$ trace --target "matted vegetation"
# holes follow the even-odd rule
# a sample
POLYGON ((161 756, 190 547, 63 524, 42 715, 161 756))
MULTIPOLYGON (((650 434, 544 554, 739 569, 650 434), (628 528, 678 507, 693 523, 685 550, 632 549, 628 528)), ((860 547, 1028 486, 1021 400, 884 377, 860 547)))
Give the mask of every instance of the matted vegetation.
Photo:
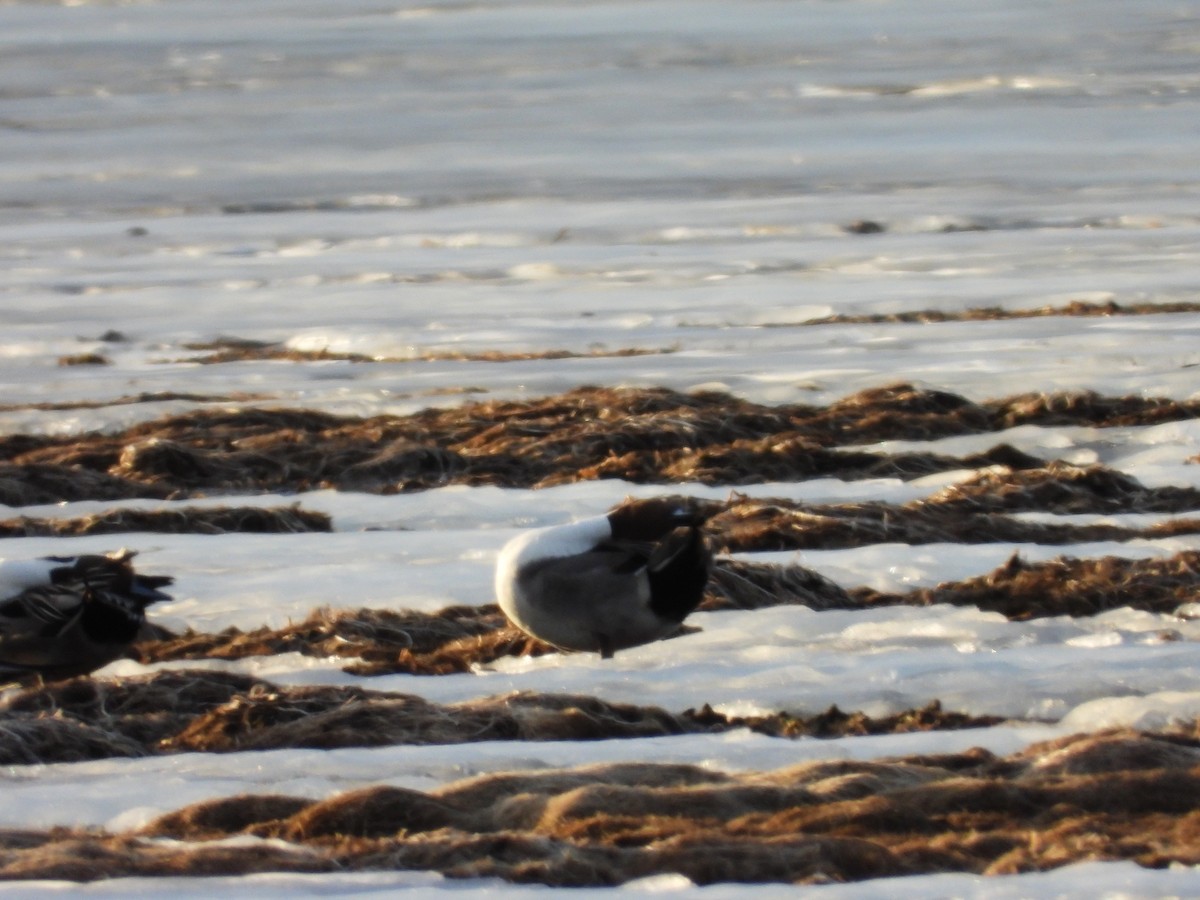
POLYGON ((753 716, 729 716, 707 707, 671 712, 655 707, 605 701, 588 696, 517 693, 443 705, 429 702, 414 694, 376 691, 360 687, 282 687, 254 677, 218 671, 181 670, 119 680, 77 679, 12 691, 0 705, 5 727, 0 730, 0 765, 196 752, 464 743, 501 740, 536 741, 596 740, 706 733, 743 729, 778 737, 828 737, 981 727, 999 722, 997 717, 975 717, 943 710, 938 703, 880 718, 833 708, 810 715, 787 713, 753 716))
POLYGON ((264 395, 242 392, 227 394, 209 395, 172 391, 158 391, 119 396, 108 400, 45 401, 20 404, 0 404, 0 413, 21 410, 59 411, 83 409, 97 409, 106 407, 169 402, 182 402, 203 404, 230 403, 242 404, 267 399, 264 395))
POLYGON ((768 772, 727 773, 689 765, 631 763, 474 777, 427 792, 382 785, 316 799, 283 795, 246 795, 207 801, 167 814, 137 831, 0 831, 0 878, 94 879, 119 876, 237 874, 264 871, 339 871, 386 868, 434 870, 452 877, 493 877, 558 886, 613 885, 660 873, 681 873, 700 885, 723 881, 808 883, 939 872, 1016 873, 1095 859, 1131 859, 1148 866, 1200 863, 1200 822, 1193 801, 1200 790, 1200 742, 1194 729, 1162 734, 1119 730, 1059 739, 1001 758, 982 750, 875 761, 817 761, 768 772))
POLYGON ((70 518, 21 517, 0 520, 0 537, 63 536, 133 532, 216 534, 229 533, 277 533, 328 532, 333 529, 329 515, 293 506, 267 508, 253 506, 231 507, 194 507, 154 510, 116 509, 86 516, 70 518))
MULTIPOLYGON (((688 394, 662 389, 584 388, 539 400, 474 402, 449 409, 428 409, 408 416, 342 417, 310 410, 247 408, 200 409, 139 424, 117 433, 93 433, 68 437, 17 435, 0 438, 0 502, 16 506, 86 499, 185 497, 235 492, 294 491, 325 487, 381 493, 421 489, 453 483, 533 487, 604 478, 663 484, 685 482, 737 485, 827 477, 854 479, 882 477, 913 478, 933 473, 999 465, 1018 472, 1043 467, 1047 462, 1001 444, 984 453, 957 458, 928 452, 884 453, 847 448, 883 440, 918 440, 998 431, 1020 425, 1146 426, 1200 416, 1200 403, 1136 397, 1109 398, 1091 394, 1027 394, 979 404, 946 392, 921 390, 904 384, 861 392, 826 406, 763 406, 712 391, 688 394)), ((1180 504, 1195 507, 1195 491, 1181 494, 1180 504)))
POLYGON ((500 363, 533 360, 557 360, 578 358, 627 357, 663 354, 673 352, 671 348, 650 349, 640 348, 596 349, 585 351, 551 350, 545 351, 495 351, 425 350, 411 356, 397 357, 334 351, 327 349, 298 349, 275 343, 232 338, 223 338, 212 341, 185 344, 184 349, 205 352, 201 355, 171 361, 208 365, 253 361, 320 362, 338 361, 357 363, 401 363, 443 361, 463 361, 500 363))
POLYGON ((1200 311, 1200 303, 1189 301, 1153 303, 1118 304, 1113 301, 1099 303, 1075 300, 1063 306, 1049 306, 1021 309, 1007 309, 1000 307, 973 308, 959 311, 921 310, 884 314, 855 315, 839 314, 804 321, 803 325, 904 323, 918 323, 922 324, 959 321, 993 321, 1028 318, 1039 318, 1065 316, 1078 317, 1104 317, 1188 313, 1200 311))
MULTIPOLYGON (((725 499, 680 497, 705 516, 705 535, 718 552, 847 548, 879 544, 1123 541, 1200 533, 1200 491, 1147 485, 1113 468, 1037 458, 998 441, 984 453, 960 456, 864 447, 877 442, 994 433, 1019 425, 1139 426, 1196 418, 1200 403, 1089 394, 1022 395, 979 404, 954 394, 893 384, 820 407, 755 405, 723 394, 590 387, 531 401, 496 401, 400 416, 361 418, 224 403, 101 435, 0 437, 0 500, 11 505, 292 491, 323 487, 386 493, 457 483, 534 487, 603 477, 669 485, 688 481, 732 486, 725 499), (738 493, 737 485, 820 477, 905 479, 961 469, 975 473, 913 502, 816 504, 738 493), (1148 525, 1110 517, 1137 512, 1160 517, 1148 525)), ((179 809, 138 830, 0 830, 0 878, 89 879, 117 876, 409 868, 565 886, 604 885, 675 871, 703 884, 723 880, 813 882, 932 872, 1003 873, 1042 869, 1091 858, 1126 859, 1153 866, 1200 863, 1195 795, 1200 786, 1200 735, 1194 722, 1167 732, 1114 731, 1068 737, 1001 758, 983 751, 865 762, 817 762, 772 772, 729 773, 691 766, 639 763, 481 776, 425 792, 378 786, 318 799, 270 794, 219 798, 179 809)), ((739 717, 711 708, 668 710, 577 695, 523 693, 446 704, 367 687, 287 687, 228 671, 184 669, 194 662, 296 653, 331 659, 355 675, 467 676, 506 657, 558 652, 512 629, 489 598, 435 612, 319 609, 286 627, 175 634, 150 626, 132 653, 145 663, 173 663, 150 675, 114 680, 87 678, 10 690, 0 705, 0 765, 174 754, 498 741, 605 740, 746 730, 782 739, 987 727, 1000 720, 944 709, 937 700, 887 717, 837 709, 739 717)), ((790 604, 821 610, 950 603, 997 612, 1014 621, 1047 616, 1091 616, 1125 606, 1169 616, 1200 600, 1200 551, 1158 557, 1026 560, 1017 555, 986 575, 902 593, 843 587, 803 565, 769 565, 742 557, 719 559, 702 610, 748 610, 790 604)), ((297 507, 241 506, 111 510, 82 518, 14 518, 0 524, 6 535, 329 530, 329 517, 297 507)), ((274 359, 272 347, 223 348, 212 353, 274 359)), ((1181 639, 1165 624, 1161 641, 1181 639)))

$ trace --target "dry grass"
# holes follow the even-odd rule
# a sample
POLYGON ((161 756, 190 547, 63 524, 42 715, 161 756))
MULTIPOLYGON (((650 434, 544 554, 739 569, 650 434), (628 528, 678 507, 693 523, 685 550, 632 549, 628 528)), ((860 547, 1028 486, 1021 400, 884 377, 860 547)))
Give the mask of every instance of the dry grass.
POLYGON ((1027 563, 1015 553, 1006 564, 985 575, 956 583, 946 583, 900 596, 880 594, 865 589, 855 593, 859 599, 871 603, 953 604, 1000 612, 1014 621, 1047 616, 1091 616, 1122 607, 1168 614, 1200 598, 1200 551, 1183 551, 1171 557, 1142 559, 1111 557, 1080 559, 1064 557, 1041 563, 1027 563))
MULTIPOLYGON (((1200 788, 1200 724, 1165 735, 1120 731, 1070 737, 1000 759, 984 751, 869 762, 818 762, 774 772, 727 774, 704 768, 643 763, 479 777, 426 793, 381 786, 322 799, 269 795, 226 798, 179 809, 138 832, 0 830, 0 878, 94 879, 120 876, 410 868, 564 886, 608 885, 662 872, 681 872, 696 881, 814 882, 945 871, 1000 873, 1044 869, 1086 859, 1125 859, 1151 866, 1200 863, 1200 822, 1193 799, 1200 788)), ((831 476, 848 479, 979 469, 977 476, 916 502, 815 505, 732 493, 723 501, 681 498, 706 516, 706 538, 720 551, 858 547, 884 542, 1035 542, 1046 545, 1200 532, 1200 491, 1149 487, 1113 469, 1041 460, 1004 445, 966 457, 846 449, 878 441, 989 433, 1020 425, 1138 426, 1200 417, 1200 403, 1089 394, 1028 394, 978 404, 950 393, 897 385, 859 393, 823 407, 755 405, 723 394, 586 388, 536 400, 477 403, 400 417, 353 418, 289 409, 203 408, 109 434, 0 436, 0 501, 8 504, 334 488, 385 493, 456 483, 531 487, 611 476, 661 484, 688 481, 733 485, 831 476), (1146 512, 1179 516, 1148 528, 1023 518, 1032 511, 1065 515, 1146 512)), ((517 694, 446 705, 363 687, 283 687, 225 671, 170 671, 116 681, 82 678, 9 692, 0 706, 0 764, 12 765, 191 752, 457 743, 483 740, 574 741, 748 730, 784 739, 980 727, 997 722, 928 705, 880 719, 838 709, 734 718, 705 707, 678 711, 565 695, 517 694)), ((810 569, 724 559, 718 564, 702 609, 752 609, 789 603, 819 609, 950 603, 997 611, 1010 618, 1094 615, 1120 606, 1169 614, 1200 596, 1200 551, 1158 559, 1012 560, 984 576, 901 594, 842 588, 810 569)), ((469 673, 506 656, 557 652, 515 631, 485 596, 479 604, 426 613, 401 610, 320 610, 284 628, 149 634, 134 650, 142 661, 229 659, 294 652, 337 659, 356 675, 469 673)), ((14 519, 0 524, 7 535, 169 531, 329 530, 328 518, 293 507, 114 511, 75 520, 14 519)), ((278 347, 222 339, 197 361, 280 358, 278 347)), ((126 402, 218 398, 142 395, 126 402)), ((1075 315, 1120 315, 1126 310, 1080 310, 1075 315)), ((297 359, 350 358, 303 353, 297 359)))
MULTIPOLYGON (((804 321, 801 325, 911 323, 918 324, 969 321, 993 321, 1032 318, 1057 317, 1104 317, 1191 313, 1200 311, 1200 303, 1183 301, 1167 303, 1140 303, 1120 305, 1114 302, 1096 303, 1085 301, 1072 301, 1064 306, 1046 306, 1029 309, 1010 310, 997 307, 976 308, 958 311, 923 310, 886 314, 852 315, 835 315, 804 321)), ((780 324, 766 327, 785 327, 780 324)))
POLYGON ((671 353, 669 348, 653 349, 633 348, 597 349, 584 352, 563 350, 510 352, 502 351, 425 351, 410 357, 391 357, 332 351, 327 349, 303 350, 289 348, 284 345, 230 338, 210 342, 187 344, 186 349, 208 351, 203 355, 173 361, 208 365, 252 361, 322 362, 335 361, 358 363, 403 363, 441 361, 463 361, 501 363, 517 361, 612 357, 620 358, 671 353))
POLYGON ((182 497, 231 492, 295 491, 325 487, 382 493, 422 489, 452 483, 536 487, 588 479, 619 478, 645 483, 697 482, 732 485, 817 478, 916 477, 936 472, 1000 465, 1015 471, 1043 468, 1045 462, 1002 445, 984 453, 958 458, 926 453, 886 454, 836 448, 890 439, 923 439, 994 431, 1019 425, 1145 425, 1200 416, 1200 403, 1136 397, 1106 398, 1091 394, 1025 395, 979 404, 948 393, 895 385, 864 391, 824 407, 792 406, 766 407, 714 392, 683 394, 667 390, 586 388, 532 401, 472 402, 450 409, 428 409, 412 415, 353 418, 295 409, 201 409, 137 425, 119 433, 61 437, 14 435, 0 439, 0 503, 27 505, 91 498, 182 497))
POLYGON ((0 537, 63 536, 133 532, 209 534, 331 532, 333 523, 327 514, 302 509, 297 505, 277 508, 249 507, 188 508, 160 510, 117 509, 78 518, 50 519, 24 516, 0 521, 0 537))
POLYGON ((102 354, 96 353, 88 352, 76 354, 65 355, 58 358, 57 363, 60 367, 99 366, 106 366, 111 365, 111 360, 102 354))
POLYGON ((23 410, 59 411, 82 409, 92 409, 148 403, 179 401, 194 403, 233 403, 242 404, 267 399, 265 395, 242 392, 217 395, 208 395, 171 391, 160 391, 126 395, 104 401, 88 400, 43 402, 19 404, 0 404, 0 412, 23 410))
POLYGON ((1200 491, 1190 488, 1146 488, 1132 478, 1099 466, 1079 467, 1056 463, 1028 471, 994 469, 922 499, 902 505, 873 502, 827 505, 804 504, 782 499, 751 498, 734 492, 726 502, 701 505, 708 516, 706 531, 715 548, 727 552, 850 548, 882 543, 1037 543, 1047 545, 1160 538, 1200 532, 1200 491), (1196 518, 1180 517, 1140 528, 1100 522, 1091 524, 1029 520, 1012 514, 1031 511, 1062 515, 1128 513, 1197 513, 1196 518))
POLYGON ((1049 869, 1087 859, 1127 859, 1148 866, 1200 863, 1200 819, 1193 804, 1200 787, 1200 743, 1195 726, 1168 734, 1120 730, 1060 739, 1002 758, 983 751, 871 761, 818 761, 774 771, 730 774, 693 766, 633 763, 478 776, 427 793, 382 785, 315 800, 277 795, 249 795, 208 801, 168 813, 138 832, 20 831, 0 832, 0 878, 49 878, 85 881, 103 877, 394 868, 440 871, 451 877, 493 877, 558 886, 614 885, 660 873, 681 873, 701 885, 722 881, 808 883, 939 872, 1008 873, 1049 869), (240 843, 211 843, 237 835, 240 843))
POLYGON ((938 704, 879 718, 833 708, 810 716, 788 713, 732 718, 706 707, 674 713, 655 707, 609 702, 588 696, 517 693, 440 706, 412 694, 374 691, 359 687, 281 687, 252 677, 212 671, 174 671, 110 681, 84 678, 20 689, 6 696, 0 708, 0 765, 60 762, 169 753, 467 743, 479 741, 583 741, 707 733, 744 728, 776 737, 823 737, 968 728, 996 724, 997 718, 968 716, 943 710, 938 704))

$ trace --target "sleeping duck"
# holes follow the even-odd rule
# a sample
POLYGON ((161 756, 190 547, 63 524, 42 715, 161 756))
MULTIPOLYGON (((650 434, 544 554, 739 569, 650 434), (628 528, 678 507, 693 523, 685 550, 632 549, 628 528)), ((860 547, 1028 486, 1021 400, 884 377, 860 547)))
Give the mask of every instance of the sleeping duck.
POLYGON ((135 553, 124 550, 109 554, 0 561, 0 679, 22 680, 32 677, 53 680, 89 673, 122 656, 136 639, 145 621, 145 608, 152 603, 173 599, 158 589, 172 583, 172 577, 137 575, 130 562, 135 553))
POLYGON ((616 651, 672 636, 702 599, 711 568, 711 555, 699 527, 704 519, 677 497, 626 502, 606 514, 568 524, 529 531, 511 540, 499 553, 494 582, 499 605, 512 623, 527 634, 564 650, 599 652, 602 658, 611 658, 616 651))

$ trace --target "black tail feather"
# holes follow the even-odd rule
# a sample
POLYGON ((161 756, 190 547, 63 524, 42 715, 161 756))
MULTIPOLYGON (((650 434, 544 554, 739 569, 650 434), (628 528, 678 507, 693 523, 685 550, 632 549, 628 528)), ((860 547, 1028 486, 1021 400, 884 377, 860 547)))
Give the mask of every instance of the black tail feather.
POLYGON ((135 575, 132 582, 130 594, 144 607, 157 602, 165 602, 173 600, 172 596, 158 589, 173 584, 174 580, 171 576, 155 576, 135 575))
POLYGON ((650 608, 658 615, 667 620, 681 622, 701 603, 710 572, 711 554, 699 529, 694 527, 676 528, 656 549, 646 564, 651 590, 650 608))

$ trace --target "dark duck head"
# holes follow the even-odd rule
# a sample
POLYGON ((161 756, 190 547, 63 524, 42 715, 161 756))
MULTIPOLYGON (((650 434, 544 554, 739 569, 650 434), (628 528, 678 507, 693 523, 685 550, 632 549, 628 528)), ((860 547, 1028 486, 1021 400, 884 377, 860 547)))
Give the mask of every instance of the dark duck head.
POLYGON ((702 599, 711 568, 711 555, 700 528, 704 519, 682 499, 666 497, 624 503, 607 514, 564 525, 534 530, 516 537, 502 549, 496 565, 496 591, 499 604, 511 622, 530 635, 562 649, 599 652, 605 659, 620 650, 671 636, 702 599))

